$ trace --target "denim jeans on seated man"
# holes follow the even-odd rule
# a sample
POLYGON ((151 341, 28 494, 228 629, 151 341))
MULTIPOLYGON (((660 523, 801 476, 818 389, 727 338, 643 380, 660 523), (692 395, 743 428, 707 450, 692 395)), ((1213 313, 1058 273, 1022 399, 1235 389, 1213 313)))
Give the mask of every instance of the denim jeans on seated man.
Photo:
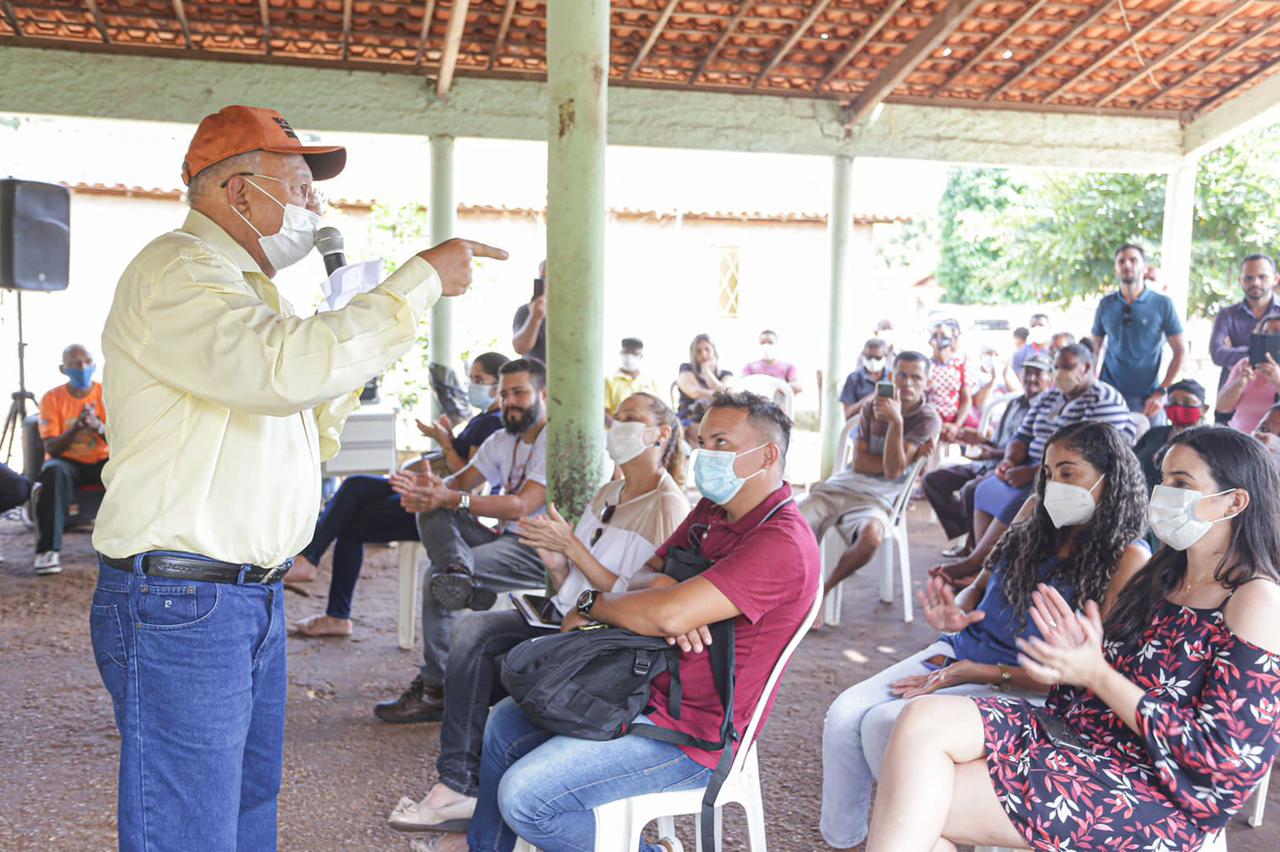
POLYGON ((118 805, 119 843, 122 850, 200 850, 204 852, 275 850, 277 842, 277 796, 281 785, 286 699, 286 630, 282 583, 214 583, 145 576, 138 556, 131 573, 100 564, 90 619, 91 638, 98 670, 111 699, 121 739, 118 805))
MULTIPOLYGON (((438 509, 418 514, 419 536, 432 566, 460 566, 467 569, 477 590, 499 594, 511 590, 544 588, 545 567, 533 548, 521 544, 515 532, 497 533, 481 523, 469 511, 438 509)), ((432 688, 444 685, 451 637, 460 620, 469 613, 469 609, 451 610, 443 609, 425 587, 422 596, 422 615, 424 638, 424 663, 421 670, 425 683, 432 688)))
MULTIPOLYGON (((482 757, 481 789, 468 838, 470 852, 510 852, 519 836, 543 852, 580 852, 594 848, 596 829, 593 807, 642 794, 705 788, 711 773, 673 744, 630 735, 602 742, 555 735, 536 725, 509 697, 494 706, 486 726, 482 757)), ((640 852, 662 852, 662 846, 640 843, 640 852)), ((649 724, 647 717, 639 716, 634 724, 649 724)))

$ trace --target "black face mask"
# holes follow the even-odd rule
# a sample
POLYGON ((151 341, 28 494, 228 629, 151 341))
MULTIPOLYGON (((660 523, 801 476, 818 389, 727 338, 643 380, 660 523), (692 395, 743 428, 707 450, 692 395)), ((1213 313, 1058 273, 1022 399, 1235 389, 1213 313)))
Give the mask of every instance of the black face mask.
POLYGON ((505 408, 502 413, 504 430, 510 434, 518 435, 527 431, 541 418, 542 409, 540 400, 536 400, 531 406, 524 408, 505 408), (519 413, 519 418, 514 420, 511 415, 519 413))

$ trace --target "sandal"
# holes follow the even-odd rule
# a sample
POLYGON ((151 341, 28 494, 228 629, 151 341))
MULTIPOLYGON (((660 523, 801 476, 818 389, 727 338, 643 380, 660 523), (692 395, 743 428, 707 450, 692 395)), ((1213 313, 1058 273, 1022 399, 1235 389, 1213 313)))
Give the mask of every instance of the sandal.
POLYGON ((291 633, 294 635, 306 638, 324 638, 347 639, 351 638, 352 631, 348 623, 348 630, 344 633, 320 631, 316 626, 320 619, 326 617, 322 615, 313 615, 293 623, 291 633))

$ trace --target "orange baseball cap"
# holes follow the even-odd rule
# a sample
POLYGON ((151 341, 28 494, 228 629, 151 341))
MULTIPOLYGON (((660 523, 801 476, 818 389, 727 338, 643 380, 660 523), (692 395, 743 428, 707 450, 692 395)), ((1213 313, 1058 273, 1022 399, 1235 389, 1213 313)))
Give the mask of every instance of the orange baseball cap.
POLYGON ((309 165, 314 181, 334 178, 345 167, 346 149, 340 146, 303 146, 292 128, 280 113, 273 109, 243 106, 227 106, 201 121, 190 143, 182 168, 183 182, 188 185, 193 177, 207 167, 234 156, 259 150, 275 153, 303 155, 309 165))

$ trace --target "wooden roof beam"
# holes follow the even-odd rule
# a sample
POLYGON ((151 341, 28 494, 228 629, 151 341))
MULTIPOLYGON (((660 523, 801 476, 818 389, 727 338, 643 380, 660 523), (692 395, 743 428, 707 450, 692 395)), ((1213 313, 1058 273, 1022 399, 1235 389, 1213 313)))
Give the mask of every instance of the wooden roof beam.
POLYGON ((441 99, 446 99, 451 86, 465 28, 469 6, 469 0, 453 0, 443 49, 440 69, 437 80, 437 96, 441 99))
POLYGON ((752 84, 753 88, 758 88, 768 75, 786 56, 817 19, 827 8, 832 0, 818 0, 808 14, 793 30, 791 34, 757 76, 752 84))
POLYGON ((916 35, 890 62, 863 91, 858 94, 846 112, 846 122, 850 127, 859 124, 953 33, 967 14, 985 0, 953 0, 937 14, 927 27, 916 35))
MULTIPOLYGON (((263 42, 265 54, 269 56, 272 54, 269 0, 259 0, 259 8, 261 24, 263 31, 263 42)), ((175 2, 181 2, 181 0, 175 0, 175 2)))
POLYGON ((430 34, 430 29, 434 16, 436 0, 426 0, 418 47, 414 65, 421 66, 425 58, 426 48, 430 34))
POLYGON ((832 66, 815 87, 815 91, 819 91, 831 82, 862 50, 879 32, 892 17, 904 4, 906 0, 891 0, 878 17, 873 21, 832 66))
POLYGON ((1185 3, 1175 0, 1166 9, 1156 15, 1136 30, 1131 31, 1127 37, 1106 52, 1091 64, 1065 81, 1041 100, 1046 103, 1062 94, 1073 85, 1090 75, 1127 49, 1137 50, 1136 41, 1175 13, 1185 3))
POLYGON ((1045 59, 1054 55, 1061 46, 1069 42, 1078 34, 1094 24, 1106 12, 1113 6, 1111 0, 1107 0, 1092 13, 1086 16, 1077 24, 1043 50, 1039 58, 1029 61, 1023 69, 1000 85, 985 97, 983 101, 992 101, 1028 75, 1043 63, 1045 59))
POLYGON ((699 63, 689 81, 691 85, 696 83, 729 39, 741 20, 745 17, 752 4, 749 0, 741 0, 738 9, 730 19, 726 22, 725 26, 716 42, 699 63))
POLYGON ((183 0, 172 0, 172 6, 175 16, 179 23, 186 47, 189 51, 192 47, 192 42, 189 25, 186 15, 183 0))
POLYGON ((1280 26, 1280 17, 1276 17, 1265 27, 1248 35, 1222 51, 1212 59, 1202 64, 1175 82, 1144 101, 1135 108, 1143 111, 1165 96, 1168 92, 1186 85, 1190 81, 1208 70, 1218 63, 1224 61, 1233 54, 1243 50, 1266 37, 1280 26))
POLYGON ((499 26, 499 30, 489 57, 489 68, 495 68, 504 46, 516 6, 517 0, 507 0, 499 26))
POLYGON ((1100 107, 1112 100, 1144 78, 1149 77, 1153 85, 1159 88, 1159 84, 1154 79, 1153 74, 1184 51, 1200 42, 1222 24, 1233 18, 1255 3, 1257 0, 1239 0, 1236 4, 1221 13, 1219 17, 1211 19, 1180 42, 1174 44, 1149 62, 1140 61, 1141 68, 1093 104, 1100 107))
POLYGON ((931 95, 935 96, 945 91, 958 79, 968 73, 994 48, 1006 37, 1014 33, 1036 15, 1050 0, 1037 0, 1028 6, 1026 10, 1005 29, 994 37, 988 44, 977 49, 972 57, 933 91, 931 95))
POLYGON ((104 44, 111 44, 109 37, 105 19, 96 0, 85 0, 86 4, 94 22, 95 28, 97 29, 104 44))
POLYGON ((681 0, 668 0, 640 50, 625 72, 624 79, 629 80, 633 74, 641 65, 651 51, 681 0))
MULTIPOLYGON (((349 58, 350 40, 352 27, 353 7, 353 0, 343 0, 342 15, 342 33, 341 37, 342 51, 342 59, 345 63, 349 58)), ((266 0, 262 0, 265 4, 266 0)))
POLYGON ((20 21, 12 4, 11 0, 0 0, 0 9, 2 9, 5 19, 18 37, 24 36, 20 21))
POLYGON ((1280 112, 1280 77, 1273 74, 1280 66, 1280 56, 1270 60, 1226 89, 1199 106, 1195 111, 1196 118, 1183 129, 1183 148, 1189 156, 1198 156, 1223 145, 1254 127, 1268 121, 1273 121, 1280 112), (1238 96, 1241 89, 1264 77, 1269 77, 1238 96))

